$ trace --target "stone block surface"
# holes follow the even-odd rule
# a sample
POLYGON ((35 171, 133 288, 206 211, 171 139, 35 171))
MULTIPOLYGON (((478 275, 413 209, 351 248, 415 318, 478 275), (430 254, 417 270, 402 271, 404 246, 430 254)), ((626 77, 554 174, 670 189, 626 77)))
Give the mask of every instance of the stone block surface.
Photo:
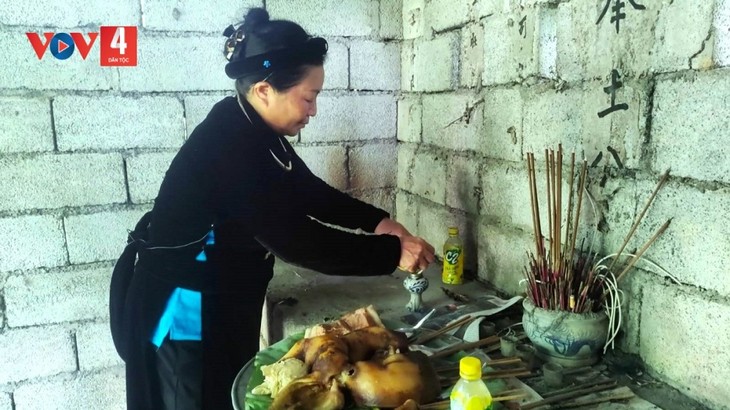
POLYGON ((479 147, 479 151, 488 157, 516 161, 522 160, 523 132, 523 111, 524 101, 519 89, 489 89, 484 92, 484 101, 483 105, 484 123, 481 134, 482 142, 479 147))
POLYGON ((423 109, 420 96, 408 94, 397 102, 397 110, 398 114, 397 125, 398 129, 397 134, 398 141, 414 143, 418 143, 421 141, 422 121, 422 117, 423 109))
POLYGON ((81 373, 69 380, 53 381, 47 381, 23 385, 15 391, 16 410, 37 410, 88 409, 122 409, 126 399, 124 373, 122 369, 111 369, 98 373, 81 373))
POLYGON ((400 83, 400 46, 395 42, 385 43, 366 40, 353 40, 350 45, 350 67, 351 87, 357 90, 398 90, 400 83))
POLYGON ((76 339, 78 355, 79 367, 81 371, 86 371, 117 366, 124 364, 115 349, 111 335, 109 323, 91 323, 80 326, 76 333, 76 339))
POLYGON ((349 162, 350 187, 355 189, 374 188, 391 188, 396 186, 397 166, 397 148, 396 144, 390 143, 381 143, 377 144, 370 144, 360 147, 354 147, 350 149, 348 158, 349 162))
POLYGON ((655 90, 651 141, 655 154, 652 166, 656 172, 662 172, 670 166, 674 175, 694 178, 700 180, 730 182, 730 150, 726 143, 730 126, 730 107, 727 96, 730 89, 730 73, 725 70, 715 72, 699 73, 694 77, 658 81, 655 90))
POLYGON ((338 189, 343 190, 348 188, 347 171, 347 151, 345 146, 297 146, 296 151, 315 175, 319 177, 329 184, 338 189))
POLYGON ((38 273, 9 276, 6 281, 5 292, 5 301, 7 324, 12 327, 27 326, 90 319, 104 318, 108 316, 108 290, 112 267, 107 267, 65 272, 38 273))
MULTIPOLYGON (((0 361, 3 365, 0 369, 0 383, 12 383, 39 377, 50 376, 65 372, 70 372, 76 370, 76 362, 71 333, 62 328, 54 326, 55 327, 36 327, 24 329, 15 329, 7 330, 0 335, 0 361)), ((16 409, 20 408, 18 400, 16 395, 16 409)))
POLYGON ((315 0, 304 3, 296 0, 267 0, 266 8, 273 19, 288 19, 298 22, 309 34, 324 36, 369 36, 378 34, 379 22, 379 0, 356 0, 345 2, 334 0, 315 0))
POLYGON ((394 138, 396 133, 396 102, 394 97, 390 95, 349 95, 323 95, 318 98, 317 116, 312 119, 308 126, 301 131, 302 142, 335 142, 394 138))
POLYGON ((428 41, 419 41, 414 44, 413 69, 413 91, 442 91, 455 88, 458 81, 458 76, 457 72, 459 47, 459 32, 448 32, 428 41))
POLYGON ((67 258, 62 223, 60 219, 54 216, 46 215, 33 215, 13 218, 0 218, 0 231, 5 232, 0 239, 0 247, 3 251, 3 256, 0 260, 0 271, 9 271, 23 269, 32 269, 40 267, 50 267, 63 265, 67 262, 67 258))
POLYGON ((129 148, 168 148, 179 147, 185 139, 185 127, 182 103, 175 97, 152 97, 146 96, 137 98, 121 97, 98 97, 62 96, 54 99, 53 104, 59 151, 128 149, 129 148))
POLYGON ((147 30, 172 31, 189 31, 222 33, 223 29, 229 24, 235 24, 243 19, 249 8, 263 6, 263 0, 244 0, 233 5, 223 2, 200 2, 189 0, 176 1, 164 0, 152 0, 142 2, 143 27, 147 30))
POLYGON ((73 264, 81 264, 99 261, 106 261, 117 260, 127 243, 127 232, 133 230, 137 222, 147 210, 133 210, 131 211, 114 211, 80 215, 72 215, 64 218, 64 223, 69 260, 73 264))
POLYGON ((467 94, 434 94, 423 96, 423 142, 436 146, 458 151, 478 151, 482 145, 484 136, 482 131, 484 111, 483 99, 467 94))
POLYGON ((136 204, 143 203, 148 203, 156 198, 165 174, 175 156, 175 152, 161 152, 157 153, 143 153, 126 159, 127 176, 129 187, 129 192, 131 201, 136 204))
POLYGON ((126 195, 122 159, 119 154, 49 154, 25 158, 15 157, 0 157, 0 180, 5 181, 4 188, 0 193, 0 209, 11 211, 27 209, 36 209, 118 203, 126 202, 126 195))
POLYGON ((536 13, 534 9, 526 9, 522 11, 495 15, 484 20, 484 69, 482 81, 484 85, 504 84, 520 80, 538 74, 538 60, 536 30, 536 13))
MULTIPOLYGON (((132 70, 119 70, 120 86, 121 91, 156 92, 210 91, 235 90, 234 81, 226 76, 224 69, 227 62, 222 52, 223 45, 226 39, 219 34, 196 35, 181 33, 177 36, 170 36, 152 32, 140 32, 138 39, 138 65, 132 70)), ((225 28, 226 22, 220 27, 225 28)))
POLYGON ((9 97, 0 99, 0 130, 0 153, 50 151, 54 149, 53 132, 51 124, 50 100, 43 98, 27 98, 9 97))
POLYGON ((730 352, 725 348, 730 342, 730 308, 727 304, 715 301, 700 292, 694 291, 685 291, 657 282, 650 282, 645 288, 642 306, 641 355, 649 367, 661 377, 684 393, 703 402, 713 408, 723 408, 730 400, 730 392, 727 388, 726 380, 730 377, 730 369, 724 364, 730 361, 730 352), (678 356, 683 357, 682 361, 676 360, 678 356))

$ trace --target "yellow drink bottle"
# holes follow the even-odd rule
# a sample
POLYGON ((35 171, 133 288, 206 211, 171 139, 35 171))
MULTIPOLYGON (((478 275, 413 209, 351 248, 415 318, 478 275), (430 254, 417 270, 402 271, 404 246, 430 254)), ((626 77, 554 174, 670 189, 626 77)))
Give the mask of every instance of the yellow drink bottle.
POLYGON ((457 227, 449 227, 448 230, 449 237, 444 244, 443 249, 444 261, 443 259, 442 281, 446 284, 463 284, 463 269, 464 259, 463 244, 459 236, 459 231, 457 227))
POLYGON ((481 378, 482 374, 481 368, 482 364, 479 358, 468 356, 460 359, 460 379, 453 388, 450 397, 450 410, 492 410, 492 397, 485 383, 481 378))

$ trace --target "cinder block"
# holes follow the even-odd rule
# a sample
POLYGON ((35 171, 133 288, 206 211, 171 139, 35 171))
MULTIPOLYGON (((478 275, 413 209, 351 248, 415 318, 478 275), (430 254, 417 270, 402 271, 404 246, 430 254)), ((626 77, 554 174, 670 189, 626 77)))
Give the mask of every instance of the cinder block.
POLYGON ((507 228, 502 228, 482 221, 479 226, 478 258, 479 264, 479 276, 483 279, 492 284, 498 289, 510 295, 522 294, 526 288, 518 282, 524 277, 523 272, 528 261, 525 252, 534 248, 534 240, 532 236, 519 230, 511 230, 507 228))
POLYGON ((6 393, 0 393, 0 410, 13 410, 13 405, 10 394, 6 393))
POLYGON ((423 139, 424 143, 459 151, 469 150, 476 151, 482 146, 484 136, 482 130, 484 114, 483 100, 471 94, 435 94, 423 96, 423 139))
POLYGON ((121 91, 138 91, 142 92, 163 91, 181 92, 186 91, 196 91, 235 90, 234 81, 226 76, 224 69, 227 62, 222 52, 225 39, 222 35, 181 35, 177 37, 170 37, 159 34, 152 34, 140 32, 138 40, 138 65, 133 69, 119 69, 120 87, 121 91))
POLYGON ((337 0, 315 0, 303 3, 297 0, 267 0, 266 7, 270 14, 272 19, 286 19, 294 21, 301 25, 307 32, 314 35, 335 36, 369 36, 378 34, 379 20, 379 5, 377 0, 354 0, 346 2, 341 2, 337 0))
POLYGON ((94 7, 82 0, 73 0, 63 3, 17 3, 9 1, 2 1, 3 16, 2 24, 10 26, 55 27, 68 29, 80 27, 92 27, 102 25, 137 25, 140 20, 140 10, 139 3, 133 0, 124 0, 94 7))
MULTIPOLYGON (((673 218, 670 226, 660 238, 643 254, 646 258, 659 264, 684 282, 706 289, 714 290, 725 296, 730 296, 730 285, 725 276, 725 260, 730 251, 730 244, 727 239, 727 227, 730 222, 730 190, 724 189, 702 191, 696 188, 685 186, 677 182, 670 182, 660 191, 626 249, 640 248, 659 228, 666 220, 673 218)), ((634 205, 637 213, 643 209, 658 181, 658 176, 655 180, 642 180, 637 182, 635 194, 629 189, 622 195, 635 196, 634 205)), ((660 276, 665 274, 650 265, 639 262, 637 266, 648 270, 660 276)), ((621 239, 628 233, 628 229, 623 228, 621 239)))
POLYGON ((393 42, 387 43, 376 42, 367 40, 354 40, 350 45, 351 79, 351 88, 358 90, 398 90, 400 83, 400 48, 398 44, 393 42))
POLYGON ((652 2, 640 3, 645 6, 646 10, 636 10, 629 4, 621 11, 626 14, 626 18, 619 21, 619 30, 617 34, 615 24, 610 21, 614 13, 609 9, 598 25, 596 24, 603 8, 593 2, 568 2, 559 4, 558 9, 557 37, 558 45, 558 74, 563 80, 576 81, 587 78, 591 79, 605 76, 615 67, 622 67, 625 75, 637 77, 647 72, 651 65, 651 56, 654 45, 654 29, 656 25, 656 17, 663 3, 652 2))
POLYGON ((415 234, 418 230, 419 221, 420 217, 419 212, 419 205, 415 196, 399 188, 396 193, 394 218, 411 232, 415 234))
POLYGON ((53 131, 51 127, 50 100, 41 98, 0 98, 0 127, 3 131, 0 135, 0 153, 50 151, 54 149, 53 138, 53 131))
POLYGON ((59 155, 43 155, 27 158, 0 158, 0 180, 4 181, 3 189, 0 193, 0 203, 3 210, 18 210, 40 208, 52 208, 117 203, 126 202, 126 193, 121 156, 117 154, 61 154, 59 155), (84 181, 83 185, 77 182, 84 181))
MULTIPOLYGON (((12 75, 8 72, 0 77, 0 88, 4 89, 57 90, 109 90, 117 88, 117 71, 112 68, 100 67, 99 60, 98 43, 84 61, 77 51, 69 58, 65 60, 58 60, 47 50, 42 60, 38 59, 26 35, 24 30, 1 30, 0 35, 0 49, 6 50, 3 59, 3 67, 13 67, 13 73, 22 73, 22 75, 12 75)), ((5 18, 5 10, 12 4, 14 9, 18 10, 27 9, 27 4, 5 1, 3 5, 3 23, 7 24, 5 18)), ((26 24, 35 27, 40 26, 43 19, 40 18, 26 24)), ((33 5, 44 10, 54 9, 46 4, 37 3, 33 5)), ((58 15, 73 17, 74 13, 59 12, 58 15)), ((124 2, 115 3, 115 6, 126 7, 124 2)), ((41 38, 43 32, 39 31, 41 38)), ((57 7, 62 7, 60 2, 57 7)))
POLYGON ((418 91, 441 91, 455 88, 458 81, 457 73, 459 57, 459 32, 449 32, 439 36, 432 40, 415 43, 414 47, 413 68, 413 90, 418 91))
POLYGON ((494 14, 507 13, 511 12, 517 8, 528 5, 522 3, 526 3, 532 0, 477 0, 475 7, 476 16, 480 18, 488 17, 492 17, 494 14))
POLYGON ((127 242, 127 232, 134 229, 137 222, 146 210, 106 212, 92 214, 67 216, 64 221, 69 259, 72 264, 79 264, 102 261, 116 260, 124 248, 127 242))
POLYGON ((296 146, 296 153, 301 157, 313 173, 332 186, 340 190, 344 190, 348 188, 347 173, 347 155, 345 146, 335 145, 337 146, 296 146))
POLYGON ((730 90, 730 72, 722 70, 714 72, 700 73, 693 77, 658 81, 655 90, 651 141, 655 149, 655 156, 652 166, 655 171, 660 172, 671 166, 673 175, 690 177, 702 180, 730 182, 730 150, 725 142, 730 128, 730 105, 727 101, 727 95, 730 90))
POLYGON ((219 102, 228 96, 235 96, 235 91, 229 93, 212 95, 207 95, 185 96, 184 101, 186 135, 188 138, 193 131, 207 116, 215 104, 219 102))
POLYGON ((413 192, 412 186, 413 182, 413 170, 415 165, 416 151, 417 145, 401 143, 397 147, 398 151, 397 158, 397 185, 399 188, 409 192, 413 192))
POLYGON ((526 9, 521 11, 495 15, 484 20, 484 69, 482 83, 486 85, 503 84, 521 80, 528 77, 537 75, 539 71, 537 46, 538 42, 536 34, 536 20, 537 14, 535 9, 526 9))
MULTIPOLYGON (((442 205, 445 205, 446 185, 446 171, 448 167, 449 159, 443 153, 427 149, 421 149, 416 152, 413 167, 411 173, 412 180, 410 186, 412 192, 425 198, 442 205)), ((401 166, 399 161, 399 167, 401 166)))
POLYGON ((557 69, 558 47, 557 31, 558 17, 557 8, 549 7, 540 7, 537 11, 537 26, 536 30, 538 54, 538 69, 540 77, 553 79, 557 79, 557 69))
POLYGON ((393 143, 381 143, 377 144, 370 144, 360 147, 354 147, 350 149, 349 155, 350 187, 355 189, 376 188, 391 188, 396 186, 397 174, 397 146, 393 143))
MULTIPOLYGON (((526 162, 519 163, 503 162, 490 162, 484 165, 481 182, 482 194, 480 209, 480 213, 493 221, 495 220, 518 228, 533 235, 532 211, 526 162)), ((541 228, 543 235, 547 237, 549 232, 549 225, 546 194, 546 176, 544 164, 544 156, 537 155, 536 183, 541 217, 541 228)), ((562 196, 562 222, 564 223, 567 212, 569 196, 569 166, 564 168, 561 190, 562 196)))
POLYGON ((562 143, 565 153, 575 152, 579 160, 583 154, 590 164, 601 154, 604 161, 611 161, 612 166, 619 166, 606 147, 610 147, 616 152, 622 167, 637 168, 646 125, 647 111, 647 86, 645 82, 626 81, 616 94, 615 104, 626 103, 629 109, 616 111, 601 118, 597 115, 610 107, 611 97, 602 90, 612 83, 607 79, 603 83, 593 82, 587 83, 559 92, 532 87, 524 97, 525 102, 523 128, 524 135, 523 152, 543 153, 545 148, 557 149, 558 144, 562 143))
POLYGON ((401 91, 407 92, 410 91, 414 91, 415 56, 414 49, 415 46, 413 40, 406 40, 401 43, 401 91))
MULTIPOLYGON (((482 193, 480 207, 482 216, 510 225, 517 227, 531 233, 533 228, 528 179, 526 165, 520 163, 490 162, 483 166, 483 175, 481 179, 481 189, 482 193)), ((544 191, 544 172, 542 179, 537 180, 542 183, 537 186, 544 191)), ((546 228, 547 232, 547 220, 544 218, 546 228)))
POLYGON ((420 96, 409 94, 399 100, 397 109, 398 115, 397 127, 398 127, 397 137, 399 141, 417 143, 421 142, 422 120, 422 106, 420 96))
POLYGON ((480 134, 483 141, 478 150, 489 157, 515 161, 522 161, 523 129, 523 109, 524 103, 520 89, 489 89, 483 93, 483 105, 484 121, 483 128, 480 134))
POLYGON ((418 235, 434 246, 436 253, 443 256, 443 245, 448 237, 448 228, 454 226, 459 228, 459 235, 464 245, 464 268, 470 270, 475 270, 477 265, 477 223, 473 220, 461 214, 455 213, 447 208, 431 203, 424 203, 420 205, 420 223, 418 229, 418 235))
POLYGON ((328 142, 395 138, 396 130, 396 102, 394 96, 388 95, 350 95, 337 96, 324 95, 318 98, 318 106, 317 115, 301 133, 303 142, 328 142))
POLYGON ((166 152, 162 153, 149 153, 141 154, 126 159, 127 173, 131 203, 146 203, 154 200, 157 196, 162 182, 166 172, 175 156, 175 152, 166 152))
POLYGON ((446 205, 452 208, 456 208, 475 215, 479 214, 479 204, 481 188, 480 177, 483 173, 481 161, 475 158, 456 156, 452 156, 447 172, 446 197, 446 205))
MULTIPOLYGON (((25 329, 7 330, 0 335, 0 362, 4 364, 0 369, 0 383, 11 383, 38 377, 49 376, 65 372, 76 371, 76 360, 73 348, 73 341, 70 333, 62 327, 37 327, 25 329)), ((22 409, 19 405, 16 395, 16 409, 22 409)))
POLYGON ((474 0, 430 0, 426 7, 426 26, 435 31, 443 31, 450 28, 461 26, 468 22, 470 18, 470 7, 474 0))
POLYGON ((715 7, 715 14, 713 24, 715 33, 714 56, 714 61, 717 66, 730 66, 730 0, 719 0, 715 7))
POLYGON ((713 408, 721 408, 730 402, 730 391, 727 387, 727 381, 730 376, 730 368, 726 365, 730 360, 730 351, 725 348, 730 342, 730 306, 720 302, 713 301, 700 291, 683 290, 657 282, 650 282, 645 288, 641 319, 641 355, 647 365, 663 379, 687 395, 699 400, 713 408))
POLYGON ((379 34, 381 38, 388 39, 403 39, 403 22, 402 18, 403 4, 403 0, 380 0, 380 30, 379 34))
POLYGON ((688 68, 699 69, 707 69, 712 67, 714 41, 711 37, 714 3, 710 2, 671 2, 669 3, 661 3, 662 7, 656 22, 655 39, 652 55, 652 68, 654 72, 670 72, 688 68))
POLYGON ((94 323, 82 325, 76 332, 76 338, 80 371, 86 371, 101 368, 105 368, 124 364, 115 349, 111 336, 110 327, 109 323, 94 323))
POLYGON ((149 0, 142 3, 143 27, 149 30, 176 31, 190 31, 222 33, 227 25, 242 21, 249 8, 263 6, 263 2, 259 0, 246 0, 232 4, 221 2, 204 3, 187 0, 180 1, 158 0, 149 0))
POLYGON ((17 410, 27 410, 31 409, 44 410, 83 409, 121 409, 126 408, 125 383, 122 369, 111 369, 100 373, 88 374, 81 373, 70 380, 48 381, 24 385, 16 389, 14 393, 17 410))
POLYGON ((184 140, 185 134, 184 116, 182 103, 175 97, 152 97, 146 96, 137 98, 121 97, 97 97, 64 96, 54 99, 53 104, 59 151, 70 151, 90 149, 107 150, 129 148, 161 148, 179 147, 184 140))
POLYGON ((328 41, 328 50, 324 65, 325 75, 325 80, 323 88, 328 90, 335 89, 349 89, 350 74, 349 51, 347 45, 340 41, 331 38, 326 40, 328 41))
POLYGON ((19 269, 31 269, 41 267, 50 267, 63 265, 67 262, 64 237, 61 220, 55 217, 47 216, 26 216, 14 218, 6 218, 0 219, 0 231, 4 233, 0 238, 0 249, 3 249, 3 256, 0 260, 0 271, 9 271, 19 269))
POLYGON ((474 23, 466 26, 461 30, 460 38, 461 38, 460 60, 459 73, 461 86, 471 88, 477 87, 481 84, 484 68, 484 29, 481 23, 474 23))
POLYGON ((6 282, 5 295, 7 321, 9 326, 14 327, 90 319, 103 318, 108 317, 108 290, 112 267, 107 267, 69 272, 35 273, 33 274, 9 276, 6 282))
POLYGON ((403 19, 403 36, 406 40, 418 38, 422 36, 424 32, 425 22, 425 0, 403 0, 402 21, 403 19))
POLYGON ((388 212, 392 218, 395 212, 395 196, 394 189, 390 188, 381 188, 377 189, 359 190, 351 193, 352 196, 362 201, 370 204, 388 212))
POLYGON ((621 289, 623 293, 621 317, 622 319, 621 331, 614 346, 622 351, 633 354, 640 355, 641 314, 643 299, 643 289, 645 284, 652 281, 651 274, 640 270, 636 270, 629 276, 622 280, 621 289))

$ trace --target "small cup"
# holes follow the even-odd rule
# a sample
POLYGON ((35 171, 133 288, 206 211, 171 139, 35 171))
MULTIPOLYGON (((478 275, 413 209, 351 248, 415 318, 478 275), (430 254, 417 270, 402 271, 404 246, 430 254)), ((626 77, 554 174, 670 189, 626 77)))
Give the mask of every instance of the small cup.
POLYGON ((500 338, 500 351, 504 357, 513 357, 516 353, 516 348, 518 340, 512 336, 504 336, 500 338))
POLYGON ((543 375, 545 384, 550 387, 559 387, 563 385, 563 373, 564 371, 563 366, 555 363, 545 363, 542 367, 543 375))

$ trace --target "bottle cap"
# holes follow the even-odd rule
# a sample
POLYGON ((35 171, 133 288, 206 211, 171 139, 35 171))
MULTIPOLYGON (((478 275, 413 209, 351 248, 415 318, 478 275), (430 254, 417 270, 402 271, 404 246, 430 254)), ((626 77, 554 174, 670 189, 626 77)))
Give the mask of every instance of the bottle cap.
POLYGON ((448 234, 454 236, 459 234, 459 230, 458 227, 449 227, 448 230, 448 234))
POLYGON ((477 380, 481 378, 482 374, 481 365, 482 365, 480 359, 470 356, 468 356, 461 359, 459 363, 460 365, 460 377, 461 377, 467 380, 477 380))

